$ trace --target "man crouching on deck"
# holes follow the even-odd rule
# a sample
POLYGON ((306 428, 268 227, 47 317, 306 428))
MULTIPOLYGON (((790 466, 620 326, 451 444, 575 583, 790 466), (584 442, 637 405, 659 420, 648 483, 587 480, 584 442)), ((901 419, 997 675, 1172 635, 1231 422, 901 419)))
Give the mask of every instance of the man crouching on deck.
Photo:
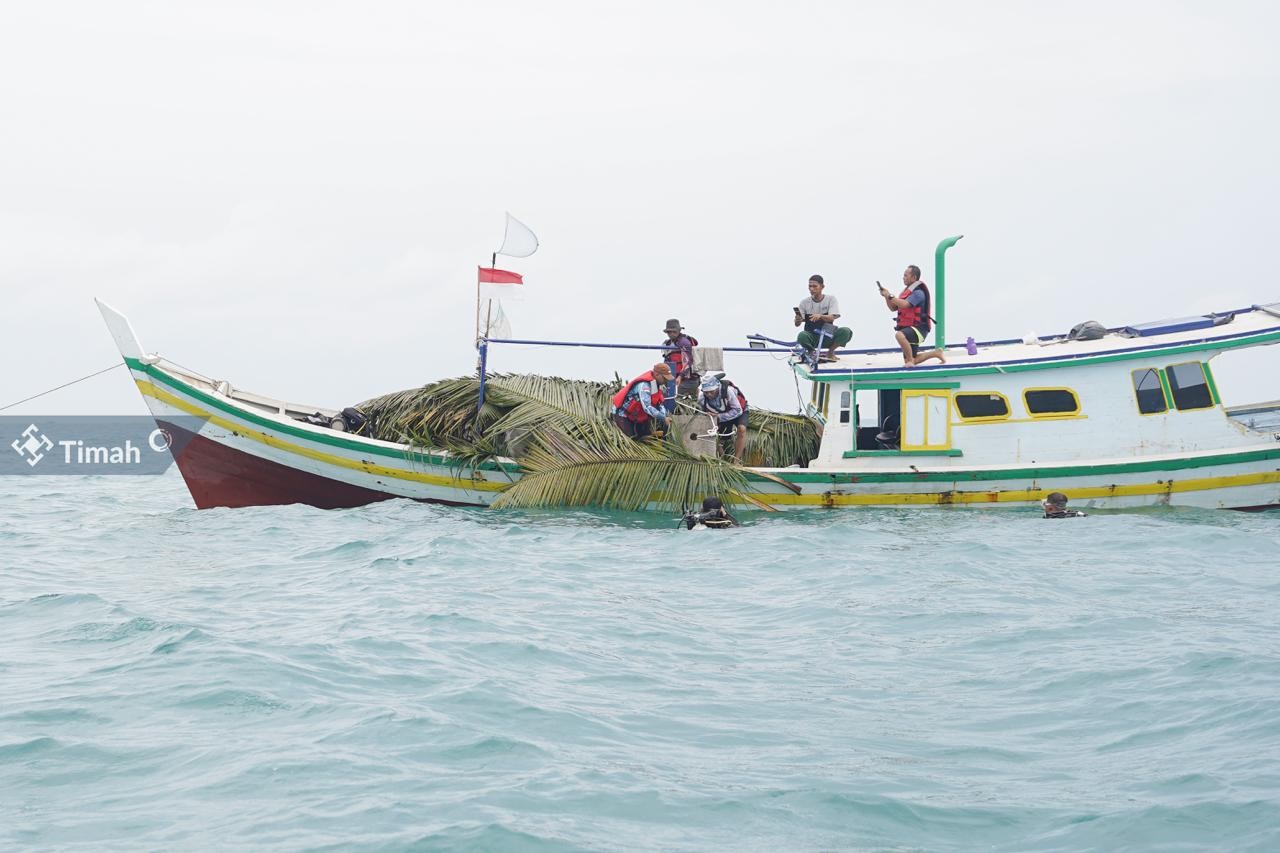
POLYGON ((659 362, 652 369, 631 380, 612 397, 614 423, 628 436, 637 439, 653 434, 655 424, 662 433, 667 432, 667 413, 663 406, 663 388, 674 378, 670 368, 665 362, 659 362))
POLYGON ((932 323, 931 310, 931 297, 927 286, 920 279, 920 269, 914 265, 909 265, 903 273, 904 289, 897 298, 877 282, 880 294, 891 311, 896 311, 895 338, 903 353, 905 367, 911 367, 933 358, 945 363, 945 357, 942 349, 935 349, 921 353, 920 348, 930 331, 932 323))

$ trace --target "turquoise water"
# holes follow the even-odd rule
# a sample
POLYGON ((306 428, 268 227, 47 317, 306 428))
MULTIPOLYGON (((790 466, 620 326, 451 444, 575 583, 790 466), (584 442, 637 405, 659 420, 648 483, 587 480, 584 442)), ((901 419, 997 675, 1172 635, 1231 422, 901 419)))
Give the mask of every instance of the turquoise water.
POLYGON ((1128 512, 1049 522, 1028 511, 878 510, 751 517, 749 527, 728 533, 674 531, 674 519, 589 512, 505 513, 439 508, 398 501, 342 512, 293 507, 195 512, 176 476, 160 478, 3 478, 0 490, 0 847, 119 849, 274 848, 887 850, 1280 849, 1280 516, 1191 511, 1128 512))

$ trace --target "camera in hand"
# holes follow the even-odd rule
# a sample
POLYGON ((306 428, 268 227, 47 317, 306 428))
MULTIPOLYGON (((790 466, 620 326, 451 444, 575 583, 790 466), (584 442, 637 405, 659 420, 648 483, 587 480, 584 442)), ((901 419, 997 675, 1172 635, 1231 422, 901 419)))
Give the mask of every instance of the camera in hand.
POLYGON ((682 520, 688 530, 692 530, 699 526, 711 529, 725 529, 738 526, 738 522, 727 511, 718 497, 705 497, 700 511, 688 511, 684 513, 682 520))
POLYGON ((706 512, 687 512, 683 519, 686 529, 691 530, 700 525, 712 529, 722 529, 737 526, 735 522, 723 509, 706 512))

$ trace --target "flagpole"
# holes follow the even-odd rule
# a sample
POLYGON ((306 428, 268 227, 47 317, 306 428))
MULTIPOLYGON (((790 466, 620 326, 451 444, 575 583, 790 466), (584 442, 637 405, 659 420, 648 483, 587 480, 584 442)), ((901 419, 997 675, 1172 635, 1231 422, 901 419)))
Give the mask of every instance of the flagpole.
MULTIPOLYGON (((481 300, 480 277, 477 273, 476 303, 475 318, 475 337, 476 345, 478 348, 480 341, 480 306, 481 300)), ((496 251, 491 254, 491 268, 496 267, 496 251)))

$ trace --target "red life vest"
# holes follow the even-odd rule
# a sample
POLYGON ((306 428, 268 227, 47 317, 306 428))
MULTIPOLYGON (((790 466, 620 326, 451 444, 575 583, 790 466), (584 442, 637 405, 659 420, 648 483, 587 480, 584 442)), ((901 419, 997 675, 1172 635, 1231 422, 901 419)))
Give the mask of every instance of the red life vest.
MULTIPOLYGON (((670 366, 673 374, 676 378, 680 377, 686 368, 690 367, 689 360, 682 349, 676 348, 665 353, 663 358, 670 366)), ((698 345, 697 339, 690 336, 682 336, 687 337, 693 347, 698 345)), ((675 344, 668 339, 662 343, 667 346, 675 346, 675 344)))
POLYGON ((622 414, 629 420, 636 423, 645 423, 651 418, 640 402, 638 395, 630 400, 624 409, 623 404, 632 388, 638 384, 644 382, 652 383, 654 388, 651 397, 651 402, 654 408, 660 407, 664 399, 662 391, 657 385, 652 371, 647 371, 629 382, 613 396, 612 401, 615 410, 622 408, 622 414))
POLYGON ((924 303, 919 306, 908 305, 897 310, 896 328, 901 329, 909 327, 920 326, 927 332, 930 326, 931 316, 931 295, 926 285, 922 282, 918 282, 913 286, 907 286, 897 298, 905 300, 910 296, 914 289, 920 289, 924 291, 926 297, 924 303))

